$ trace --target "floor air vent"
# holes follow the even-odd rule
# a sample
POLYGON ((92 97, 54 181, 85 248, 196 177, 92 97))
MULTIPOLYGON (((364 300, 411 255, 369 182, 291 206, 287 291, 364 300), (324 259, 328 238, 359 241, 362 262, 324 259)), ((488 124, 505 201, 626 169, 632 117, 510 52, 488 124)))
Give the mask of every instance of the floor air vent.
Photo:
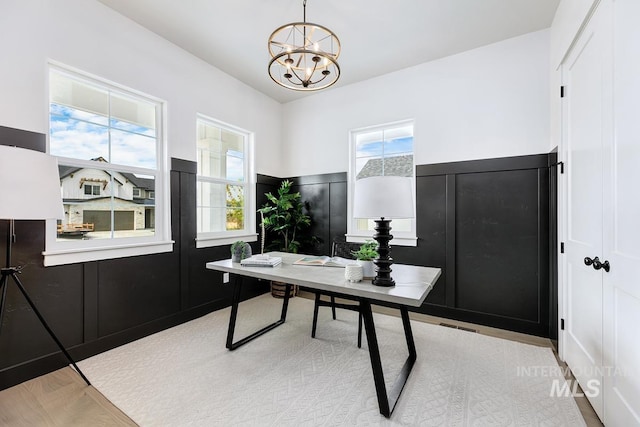
POLYGON ((466 331, 475 333, 479 332, 475 329, 469 328, 468 327, 458 326, 450 324, 445 323, 441 323, 438 325, 442 326, 466 331))

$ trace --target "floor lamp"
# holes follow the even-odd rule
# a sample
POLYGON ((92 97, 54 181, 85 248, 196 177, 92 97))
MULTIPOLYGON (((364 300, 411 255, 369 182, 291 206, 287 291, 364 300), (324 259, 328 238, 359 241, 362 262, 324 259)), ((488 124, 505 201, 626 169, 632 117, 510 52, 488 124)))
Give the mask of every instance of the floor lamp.
POLYGON ((355 187, 353 213, 353 217, 365 219, 380 218, 375 220, 376 225, 375 229, 377 233, 373 237, 378 243, 378 249, 379 257, 373 261, 376 266, 376 275, 372 281, 373 285, 390 287, 395 286, 395 282, 391 277, 391 266, 394 262, 390 256, 390 250, 389 241, 394 238, 390 233, 390 219, 410 218, 414 217, 412 178, 408 177, 388 176, 374 176, 355 180, 355 187))
POLYGON ((31 220, 64 219, 64 214, 60 190, 60 180, 56 158, 40 152, 10 146, 0 145, 0 196, 3 200, 0 204, 0 220, 7 220, 6 261, 6 267, 0 269, 1 276, 0 283, 0 327, 2 322, 4 308, 7 296, 7 290, 11 281, 16 285, 39 320, 71 364, 87 384, 91 385, 89 381, 78 367, 39 311, 26 291, 18 276, 22 270, 22 266, 12 266, 11 258, 12 244, 15 240, 15 220, 31 220))

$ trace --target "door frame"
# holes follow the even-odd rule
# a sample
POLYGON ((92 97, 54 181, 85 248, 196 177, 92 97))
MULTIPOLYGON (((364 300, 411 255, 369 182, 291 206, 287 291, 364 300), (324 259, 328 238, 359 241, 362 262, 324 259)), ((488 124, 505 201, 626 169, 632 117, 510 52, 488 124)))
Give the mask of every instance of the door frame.
MULTIPOLYGON (((558 345, 557 352, 561 360, 565 362, 565 352, 566 332, 563 328, 562 319, 566 318, 568 311, 568 303, 567 258, 564 254, 561 246, 567 241, 568 235, 568 182, 566 174, 558 174, 557 203, 558 210, 557 225, 558 229, 557 252, 560 258, 557 264, 558 284, 558 345)), ((556 71, 560 76, 560 85, 565 87, 567 83, 563 70, 567 60, 587 27, 602 0, 594 0, 592 5, 571 42, 568 46, 556 71)), ((558 149, 558 161, 562 168, 569 167, 566 146, 567 130, 568 104, 565 98, 560 97, 560 135, 558 149)))

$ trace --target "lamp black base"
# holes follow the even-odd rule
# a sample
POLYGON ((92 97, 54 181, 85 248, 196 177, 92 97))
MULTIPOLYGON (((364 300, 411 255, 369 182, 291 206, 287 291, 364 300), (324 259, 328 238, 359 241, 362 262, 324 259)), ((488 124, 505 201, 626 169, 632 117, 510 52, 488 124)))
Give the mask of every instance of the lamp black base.
POLYGON ((376 277, 372 280, 372 284, 376 286, 387 287, 391 287, 395 286, 395 281, 391 278, 385 279, 376 277))
POLYGON ((373 237, 378 243, 378 251, 379 257, 373 263, 377 266, 376 277, 372 280, 372 284, 377 286, 390 287, 395 286, 395 282, 391 277, 391 273, 392 269, 390 267, 393 262, 392 258, 390 256, 390 250, 389 241, 393 239, 393 236, 389 233, 391 229, 390 220, 382 218, 374 221, 376 225, 375 229, 377 233, 373 237))

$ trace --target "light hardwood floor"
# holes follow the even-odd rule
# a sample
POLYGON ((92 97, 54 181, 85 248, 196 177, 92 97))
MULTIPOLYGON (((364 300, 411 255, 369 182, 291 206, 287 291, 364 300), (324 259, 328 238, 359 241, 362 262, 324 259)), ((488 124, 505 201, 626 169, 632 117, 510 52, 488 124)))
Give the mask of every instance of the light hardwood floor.
MULTIPOLYGON (((134 422, 130 419, 94 388, 86 385, 78 374, 70 366, 46 375, 36 378, 0 392, 0 426, 65 426, 137 426, 134 422)), ((420 314, 412 313, 411 319, 436 324, 445 324, 449 326, 470 329, 482 334, 539 346, 552 347, 548 339, 499 329, 420 314)), ((575 399, 588 427, 603 426, 585 397, 575 399)), ((390 310, 383 307, 376 307, 377 311, 387 314, 396 315, 396 310, 390 310)), ((313 298, 312 294, 301 292, 300 297, 313 298)))
POLYGON ((137 425, 94 388, 87 385, 72 367, 67 367, 46 375, 25 382, 5 390, 0 391, 0 426, 30 426, 133 426, 137 425))

